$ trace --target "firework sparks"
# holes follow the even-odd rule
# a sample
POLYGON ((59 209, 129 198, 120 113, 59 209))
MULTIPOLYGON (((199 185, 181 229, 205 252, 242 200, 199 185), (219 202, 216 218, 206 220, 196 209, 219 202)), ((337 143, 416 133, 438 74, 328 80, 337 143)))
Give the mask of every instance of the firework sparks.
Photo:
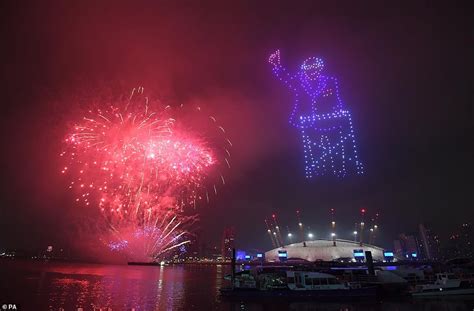
POLYGON ((196 217, 184 217, 175 214, 174 216, 168 214, 161 217, 156 217, 154 223, 150 223, 144 226, 137 226, 133 225, 127 226, 122 226, 119 231, 114 228, 108 234, 103 237, 104 241, 111 250, 121 252, 127 254, 129 258, 133 258, 133 260, 140 261, 158 260, 163 255, 169 252, 177 249, 191 242, 187 237, 188 233, 186 228, 193 224, 197 219, 196 217))
MULTIPOLYGON (((60 155, 69 160, 62 170, 62 174, 69 174, 74 177, 68 188, 79 190, 76 201, 85 205, 98 207, 110 225, 111 236, 108 243, 111 249, 118 250, 127 249, 130 253, 141 254, 153 259, 167 252, 188 243, 186 227, 195 220, 195 216, 185 216, 183 211, 189 206, 204 198, 209 202, 209 195, 206 189, 213 168, 219 166, 222 162, 229 166, 229 154, 228 147, 224 147, 226 154, 222 161, 210 145, 198 135, 186 130, 185 126, 176 126, 175 121, 170 115, 167 108, 161 109, 151 108, 146 97, 144 101, 136 100, 137 94, 143 94, 143 88, 133 92, 128 101, 90 111, 74 128, 65 140, 67 150, 60 155)), ((217 123, 214 127, 224 135, 225 130, 217 123)), ((219 172, 220 180, 225 183, 224 177, 219 172)), ((216 183, 212 187, 217 194, 216 183)), ((215 123, 215 118, 209 117, 215 123)))

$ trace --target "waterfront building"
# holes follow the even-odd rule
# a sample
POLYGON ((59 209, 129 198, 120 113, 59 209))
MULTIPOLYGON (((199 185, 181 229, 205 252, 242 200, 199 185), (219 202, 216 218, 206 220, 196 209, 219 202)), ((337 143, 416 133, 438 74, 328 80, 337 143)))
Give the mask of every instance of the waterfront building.
POLYGON ((468 223, 463 223, 460 227, 451 234, 447 242, 445 251, 445 255, 446 259, 463 258, 474 258, 474 247, 473 240, 474 234, 472 224, 468 223))
POLYGON ((431 260, 435 260, 439 259, 440 255, 440 250, 439 237, 435 234, 433 232, 429 227, 424 224, 419 224, 419 231, 420 235, 419 244, 420 242, 419 248, 423 259, 431 260))
POLYGON ((230 260, 232 257, 232 249, 235 248, 235 231, 234 227, 228 227, 224 229, 222 237, 221 246, 221 256, 223 260, 230 260))
POLYGON ((407 235, 403 233, 401 234, 400 234, 398 239, 394 241, 394 251, 396 256, 399 257, 409 258, 418 257, 416 256, 420 253, 419 250, 419 245, 417 237, 414 235, 407 235), (412 255, 415 254, 415 256, 412 255))
POLYGON ((311 262, 320 261, 344 260, 345 261, 354 259, 354 251, 356 250, 362 254, 366 251, 371 251, 373 259, 377 261, 383 261, 384 259, 383 249, 374 245, 366 244, 362 246, 357 242, 349 240, 337 239, 335 247, 332 239, 316 239, 318 240, 313 240, 290 244, 282 247, 273 249, 265 253, 265 257, 267 261, 280 261, 282 251, 286 251, 286 260, 303 260, 311 262))

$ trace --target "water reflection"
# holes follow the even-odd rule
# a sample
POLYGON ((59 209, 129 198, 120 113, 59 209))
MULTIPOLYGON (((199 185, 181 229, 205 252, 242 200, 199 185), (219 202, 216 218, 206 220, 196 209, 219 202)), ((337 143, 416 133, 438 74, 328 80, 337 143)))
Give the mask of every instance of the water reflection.
POLYGON ((271 299, 252 301, 229 300, 219 297, 219 290, 225 283, 222 278, 230 272, 229 266, 210 266, 200 265, 178 266, 125 266, 11 261, 0 261, 0 300, 18 303, 25 310, 76 310, 80 308, 87 310, 110 308, 114 310, 182 310, 252 310, 337 311, 381 310, 396 311, 409 311, 420 310, 429 311, 474 310, 474 297, 465 297, 461 299, 425 300, 390 300, 366 303, 336 303, 294 302, 271 299))

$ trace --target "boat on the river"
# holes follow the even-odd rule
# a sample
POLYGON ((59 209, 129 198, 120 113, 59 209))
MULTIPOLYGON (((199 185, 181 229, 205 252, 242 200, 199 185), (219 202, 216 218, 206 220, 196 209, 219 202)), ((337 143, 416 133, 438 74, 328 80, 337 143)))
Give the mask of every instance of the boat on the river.
POLYGON ((434 283, 425 284, 421 285, 417 285, 412 292, 412 296, 417 297, 425 297, 459 295, 474 295, 474 280, 470 279, 464 279, 458 278, 455 274, 451 273, 436 273, 436 279, 434 283))
POLYGON ((261 271, 257 273, 249 271, 244 271, 236 274, 233 281, 233 286, 228 288, 222 288, 220 291, 222 296, 233 297, 263 297, 308 298, 320 300, 327 300, 356 299, 367 298, 376 296, 376 287, 363 287, 358 283, 344 283, 339 281, 335 276, 326 273, 306 271, 274 270, 276 271, 261 271))

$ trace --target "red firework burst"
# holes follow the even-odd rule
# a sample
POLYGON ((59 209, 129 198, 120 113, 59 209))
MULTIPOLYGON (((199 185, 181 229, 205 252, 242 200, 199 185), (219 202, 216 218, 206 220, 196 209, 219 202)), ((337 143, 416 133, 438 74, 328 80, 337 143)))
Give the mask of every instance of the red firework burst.
MULTIPOLYGON (((143 89, 138 89, 128 101, 89 111, 85 117, 73 127, 73 131, 65 139, 67 150, 60 155, 70 160, 61 171, 65 174, 69 173, 74 177, 69 187, 78 190, 77 202, 100 208, 110 225, 110 229, 120 243, 126 240, 120 234, 127 232, 127 237, 134 230, 144 236, 151 238, 148 257, 155 257, 166 249, 182 245, 185 228, 179 228, 189 220, 182 212, 185 207, 195 203, 205 192, 207 197, 206 183, 211 174, 213 167, 218 166, 220 161, 229 163, 226 156, 222 161, 207 142, 194 133, 190 134, 184 127, 175 125, 175 119, 170 117, 170 109, 164 108, 150 107, 147 97, 141 100, 143 89), (156 233, 167 231, 159 225, 166 225, 171 213, 173 231, 165 235, 156 233)), ((227 148, 224 150, 230 155, 227 148)), ((221 174, 222 184, 224 179, 221 174)))

